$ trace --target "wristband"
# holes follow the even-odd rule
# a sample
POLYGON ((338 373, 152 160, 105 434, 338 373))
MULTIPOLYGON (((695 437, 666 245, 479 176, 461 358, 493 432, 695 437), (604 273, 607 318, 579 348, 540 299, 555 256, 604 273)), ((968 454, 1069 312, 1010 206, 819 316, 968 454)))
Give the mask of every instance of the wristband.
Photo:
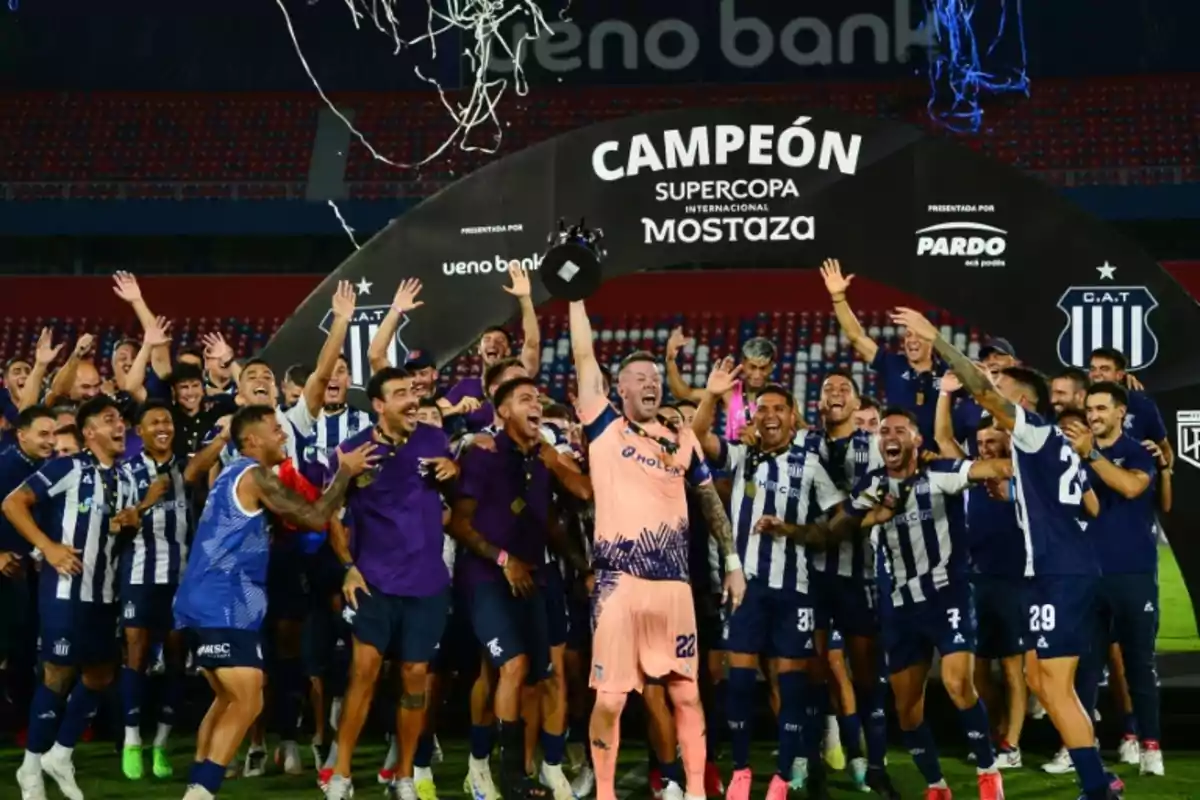
POLYGON ((356 568, 356 564, 352 561, 350 562, 342 563, 341 565, 344 571, 344 572, 348 572, 352 569, 356 568))
POLYGON ((500 550, 497 554, 496 559, 496 563, 499 567, 504 568, 509 560, 509 555, 506 550, 500 550))
POLYGON ((845 293, 837 294, 831 295, 831 299, 835 304, 847 301, 845 293))
POLYGON ((736 554, 731 554, 725 557, 725 569, 727 573, 742 570, 742 563, 736 554))
POLYGON ((1086 461, 1090 463, 1098 460, 1101 456, 1100 452, 1094 448, 1086 455, 1086 461))

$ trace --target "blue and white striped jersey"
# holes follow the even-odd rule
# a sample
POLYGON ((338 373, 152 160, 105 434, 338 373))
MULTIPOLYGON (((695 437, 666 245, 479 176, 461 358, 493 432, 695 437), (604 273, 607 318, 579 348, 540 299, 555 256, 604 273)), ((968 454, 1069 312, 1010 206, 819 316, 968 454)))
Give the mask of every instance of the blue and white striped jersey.
POLYGON ((39 587, 43 601, 66 601, 108 604, 116 601, 116 564, 114 560, 115 537, 109 533, 111 517, 133 503, 116 466, 103 466, 87 450, 73 456, 51 459, 22 484, 29 488, 37 499, 33 514, 50 540, 79 550, 82 569, 79 575, 60 575, 47 565, 43 570, 39 587))
POLYGON ((1084 532, 1087 526, 1081 498, 1090 488, 1090 482, 1078 456, 1057 426, 1017 405, 1012 437, 1017 519, 1025 538, 1026 552, 1025 576, 1052 575, 1063 576, 1100 574, 1099 561, 1092 543, 1084 532))
MULTIPOLYGON (((870 471, 884 466, 877 436, 858 429, 848 437, 836 440, 830 439, 820 430, 812 430, 807 433, 804 444, 811 452, 816 452, 834 484, 849 496, 858 481, 870 471)), ((813 552, 811 560, 812 571, 835 576, 872 580, 875 573, 875 548, 869 537, 865 537, 860 541, 843 541, 837 548, 813 552)))
POLYGON ((269 555, 269 541, 264 510, 246 511, 236 495, 239 482, 249 470, 259 466, 258 462, 250 458, 240 457, 222 470, 212 488, 197 527, 186 570, 176 594, 174 613, 177 628, 227 628, 255 631, 260 629, 267 610, 266 584, 269 555))
POLYGON ((805 447, 794 442, 774 455, 763 454, 742 444, 723 442, 717 466, 732 472, 731 519, 737 550, 747 579, 765 581, 769 588, 794 590, 804 593, 809 591, 808 551, 804 545, 783 537, 759 533, 754 530, 756 522, 764 516, 774 516, 793 524, 810 524, 845 500, 847 496, 836 487, 817 456, 805 447))
POLYGON ((164 475, 170 479, 170 487, 160 501, 142 515, 139 529, 131 541, 122 544, 119 573, 121 586, 162 585, 177 585, 186 564, 190 525, 189 502, 183 477, 183 464, 180 459, 172 458, 160 465, 144 451, 122 465, 123 478, 132 504, 140 503, 145 498, 151 484, 164 475))
POLYGON ((375 424, 375 416, 368 412, 348 407, 332 413, 324 409, 316 420, 312 435, 302 437, 300 445, 300 471, 310 482, 319 487, 324 485, 331 476, 330 468, 331 459, 336 449, 342 442, 375 424))
POLYGON ((884 467, 870 471, 857 484, 852 495, 852 511, 863 515, 890 493, 905 503, 889 521, 874 528, 870 534, 877 548, 882 548, 887 574, 877 576, 881 592, 890 582, 891 598, 894 607, 923 602, 954 580, 965 579, 968 573, 968 542, 962 503, 951 497, 960 494, 970 485, 968 474, 973 462, 968 460, 935 460, 919 469, 913 476, 902 480, 890 477, 884 467))

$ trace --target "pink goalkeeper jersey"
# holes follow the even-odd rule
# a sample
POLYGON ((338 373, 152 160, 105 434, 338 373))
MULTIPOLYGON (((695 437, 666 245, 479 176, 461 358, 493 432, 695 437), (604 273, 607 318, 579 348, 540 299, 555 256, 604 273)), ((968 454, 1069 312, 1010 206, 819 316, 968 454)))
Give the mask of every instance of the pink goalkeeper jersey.
POLYGON ((630 574, 652 580, 688 580, 688 556, 689 528, 685 480, 697 486, 711 479, 696 435, 686 427, 680 434, 678 450, 668 457, 657 438, 674 440, 674 433, 656 421, 641 427, 650 436, 644 436, 604 398, 596 397, 578 408, 588 442, 588 457, 595 501, 594 568, 630 574))
POLYGON ((726 426, 725 437, 728 442, 737 442, 741 432, 752 421, 756 408, 756 402, 750 401, 746 398, 743 381, 737 381, 729 393, 726 408, 726 426))

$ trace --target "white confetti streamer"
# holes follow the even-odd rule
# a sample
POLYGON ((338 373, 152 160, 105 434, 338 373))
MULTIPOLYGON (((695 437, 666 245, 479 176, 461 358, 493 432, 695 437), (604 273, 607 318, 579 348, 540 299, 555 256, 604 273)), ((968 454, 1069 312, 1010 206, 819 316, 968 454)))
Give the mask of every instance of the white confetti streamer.
POLYGON ((349 238, 356 250, 361 250, 361 246, 357 241, 355 234, 355 230, 351 227, 345 219, 340 209, 333 199, 328 199, 327 203, 334 213, 338 221, 349 238))
MULTIPOLYGON (((509 84, 508 79, 490 77, 488 70, 494 48, 498 48, 513 63, 512 86, 518 96, 525 96, 529 91, 522 66, 523 52, 528 43, 553 32, 536 0, 428 0, 426 32, 410 39, 402 35, 395 11, 396 0, 344 0, 356 28, 361 30, 366 22, 393 41, 394 54, 427 41, 435 58, 438 37, 452 30, 462 30, 471 43, 463 49, 469 63, 472 83, 466 103, 452 102, 439 80, 426 76, 418 65, 413 69, 418 78, 434 87, 455 128, 435 150, 413 163, 396 162, 378 152, 367 139, 331 101, 317 79, 299 43, 295 29, 284 0, 275 0, 285 19, 289 36, 303 68, 322 100, 377 161, 398 168, 416 168, 436 159, 455 143, 463 150, 494 154, 500 146, 503 127, 496 109, 509 84), (520 13, 528 18, 528 29, 512 48, 500 31, 502 25, 520 13), (468 142, 473 129, 484 125, 493 127, 492 146, 477 146, 468 142), (434 2, 444 5, 445 11, 434 7, 434 2)), ((558 18, 566 20, 565 9, 558 18)))

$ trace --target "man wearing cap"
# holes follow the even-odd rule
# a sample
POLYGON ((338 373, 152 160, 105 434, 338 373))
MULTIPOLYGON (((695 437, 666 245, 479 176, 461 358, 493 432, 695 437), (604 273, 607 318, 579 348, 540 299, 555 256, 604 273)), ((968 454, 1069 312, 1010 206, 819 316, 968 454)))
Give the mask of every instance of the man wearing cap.
POLYGON ((404 368, 413 378, 414 387, 422 398, 427 397, 437 400, 442 393, 437 388, 437 365, 428 351, 420 349, 414 349, 409 352, 404 368))
MULTIPOLYGON (((966 392, 959 390, 952 412, 953 428, 957 441, 966 443, 967 452, 972 459, 978 457, 978 446, 976 434, 983 418, 990 415, 966 392)), ((979 351, 978 357, 980 362, 993 379, 1005 368, 1019 365, 1020 361, 1016 357, 1012 344, 1004 338, 992 337, 985 340, 979 351)))

